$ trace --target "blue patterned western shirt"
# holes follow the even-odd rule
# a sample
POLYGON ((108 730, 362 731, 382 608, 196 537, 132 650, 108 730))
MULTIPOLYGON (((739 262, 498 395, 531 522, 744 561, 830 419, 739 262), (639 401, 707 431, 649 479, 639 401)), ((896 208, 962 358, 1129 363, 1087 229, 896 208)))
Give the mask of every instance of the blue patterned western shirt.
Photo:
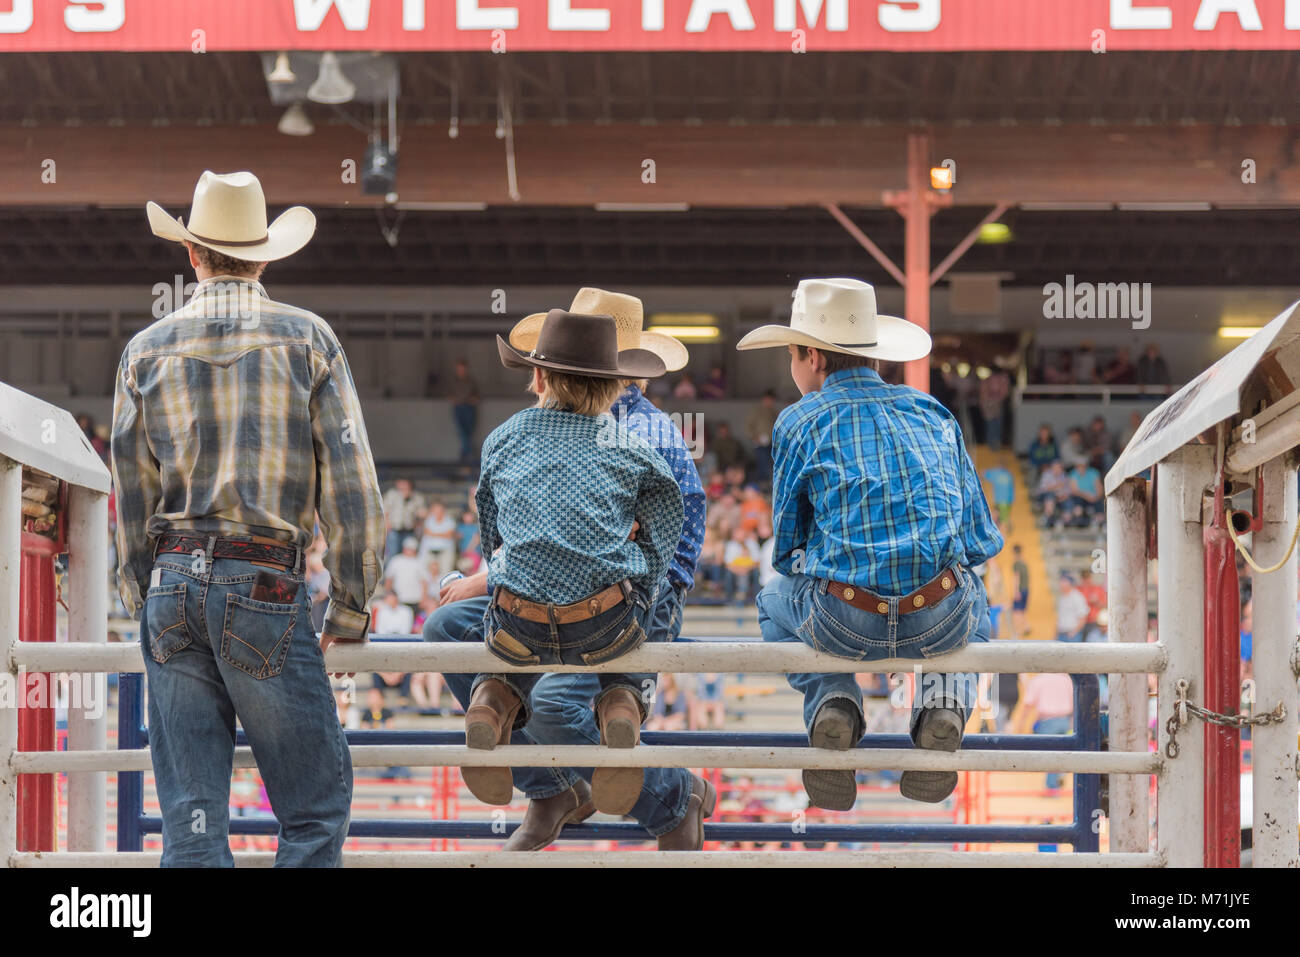
POLYGON ((551 408, 528 408, 514 415, 489 435, 482 448, 482 468, 477 496, 483 554, 489 555, 488 588, 502 586, 531 601, 570 604, 626 578, 653 594, 681 539, 684 515, 682 494, 667 463, 644 441, 607 415, 593 417, 551 408), (628 540, 634 520, 640 523, 635 540, 628 540))
POLYGON ((679 429, 667 415, 648 401, 636 385, 629 385, 613 404, 610 413, 619 424, 625 425, 628 431, 641 437, 667 462, 683 495, 685 517, 681 536, 668 570, 668 577, 673 584, 689 591, 694 585, 694 575, 704 539, 706 510, 706 500, 699 473, 679 429))
POLYGON ((909 387, 886 385, 875 371, 857 367, 829 374, 821 390, 809 393, 780 414, 773 431, 775 568, 785 575, 799 573, 864 588, 886 597, 912 593, 952 564, 979 565, 1004 546, 954 417, 935 398, 909 387))

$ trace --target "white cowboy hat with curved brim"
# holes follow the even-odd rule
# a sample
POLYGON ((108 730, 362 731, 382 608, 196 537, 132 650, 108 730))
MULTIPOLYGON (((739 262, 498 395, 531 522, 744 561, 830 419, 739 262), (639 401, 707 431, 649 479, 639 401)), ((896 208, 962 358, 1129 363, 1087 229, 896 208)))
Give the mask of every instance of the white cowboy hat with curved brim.
POLYGON ((306 207, 296 206, 287 210, 268 226, 265 198, 259 179, 250 172, 221 174, 205 171, 196 184, 188 226, 179 217, 174 218, 155 202, 148 202, 146 209, 151 229, 156 236, 174 242, 192 242, 236 259, 252 262, 268 262, 284 258, 300 250, 313 236, 316 224, 315 215, 306 207))
MULTIPOLYGON (((652 352, 662 358, 667 372, 679 371, 689 361, 689 353, 685 345, 673 337, 643 330, 643 306, 640 298, 591 287, 582 287, 575 296, 569 311, 580 314, 612 316, 618 326, 618 350, 640 349, 652 352)), ((516 349, 527 352, 534 348, 547 313, 534 313, 519 321, 509 333, 508 342, 516 349)))
POLYGON ((931 338, 925 330, 902 318, 878 314, 874 288, 866 282, 850 278, 802 279, 795 291, 790 325, 764 325, 748 333, 737 344, 738 351, 795 345, 889 361, 906 362, 925 357, 931 351, 931 338))

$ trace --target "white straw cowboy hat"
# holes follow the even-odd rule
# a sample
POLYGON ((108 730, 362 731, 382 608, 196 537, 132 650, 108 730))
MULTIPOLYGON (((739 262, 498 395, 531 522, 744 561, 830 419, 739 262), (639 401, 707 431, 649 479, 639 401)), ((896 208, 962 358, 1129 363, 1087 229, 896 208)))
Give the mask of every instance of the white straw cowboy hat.
POLYGON ((149 202, 146 209, 151 228, 155 235, 174 242, 188 241, 239 260, 254 262, 267 262, 284 258, 300 250, 313 236, 316 223, 314 214, 306 207, 296 206, 287 210, 268 226, 265 198, 259 180, 250 172, 220 174, 205 170, 195 188, 188 226, 178 217, 174 219, 157 203, 149 202))
MULTIPOLYGON (((641 349, 652 352, 661 358, 668 372, 680 370, 687 364, 689 356, 686 346, 673 337, 643 330, 643 308, 641 300, 632 296, 584 286, 575 296, 569 311, 580 314, 612 316, 618 326, 618 350, 641 349)), ((516 349, 526 352, 535 348, 536 342, 547 313, 536 313, 523 318, 512 329, 508 336, 509 344, 516 349)))
POLYGON ((795 291, 790 325, 764 325, 745 335, 737 344, 738 351, 795 345, 883 360, 904 362, 922 358, 931 351, 931 338, 926 331, 902 318, 877 314, 875 289, 869 284, 854 278, 803 279, 795 291))

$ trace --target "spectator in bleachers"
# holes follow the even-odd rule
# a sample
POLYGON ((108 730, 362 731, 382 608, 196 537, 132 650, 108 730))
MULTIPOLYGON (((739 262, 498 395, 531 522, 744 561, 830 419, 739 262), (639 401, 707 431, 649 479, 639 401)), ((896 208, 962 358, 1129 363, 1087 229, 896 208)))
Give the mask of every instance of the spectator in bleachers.
POLYGON ((383 508, 387 529, 386 555, 390 557, 397 555, 405 538, 416 535, 425 509, 424 497, 414 491, 412 483, 409 479, 402 478, 395 481, 394 486, 383 496, 383 508))
POLYGON ((1100 616, 1106 610, 1107 596, 1105 587, 1094 581, 1090 570, 1086 569, 1080 572, 1080 581, 1077 587, 1078 592, 1083 596, 1088 606, 1088 614, 1082 630, 1081 640, 1086 642, 1097 640, 1098 636, 1104 634, 1100 616))
POLYGON ((718 474, 735 466, 745 469, 748 464, 748 457, 742 444, 731 432, 730 424, 724 420, 718 423, 715 433, 709 448, 713 456, 715 466, 718 474))
POLYGON ((764 497, 756 485, 751 484, 744 487, 740 507, 740 528, 759 540, 764 540, 771 536, 772 514, 770 502, 764 497))
POLYGON ((698 397, 698 393, 692 377, 688 374, 683 374, 676 382, 673 389, 673 398, 679 400, 693 400, 698 397))
POLYGON ((721 365, 713 365, 710 370, 709 376, 699 388, 699 398, 717 400, 727 398, 727 383, 725 374, 721 365))
POLYGON ((755 481, 761 484, 770 482, 772 475, 772 465, 771 450, 772 432, 778 413, 775 390, 768 389, 764 394, 758 406, 751 411, 746 423, 746 431, 753 449, 753 469, 755 481))
POLYGON ((1090 462, 1095 464, 1099 463, 1102 471, 1108 470, 1114 462, 1114 438, 1103 417, 1099 415, 1094 417, 1084 435, 1085 442, 1090 462))
POLYGON ((473 559, 482 555, 479 546, 479 526, 474 515, 471 511, 467 510, 462 513, 460 521, 457 527, 458 553, 462 559, 469 558, 473 559))
POLYGON ((429 555, 435 556, 440 574, 456 569, 457 554, 456 523, 441 500, 434 500, 431 504, 422 524, 422 535, 419 546, 419 553, 422 564, 427 566, 429 555))
POLYGON ((1116 385, 1133 385, 1137 383, 1137 370, 1131 359, 1131 351, 1127 346, 1122 346, 1117 349, 1115 357, 1106 367, 1101 379, 1105 384, 1116 385))
POLYGON ((413 537, 406 537, 401 544, 402 551, 389 559, 385 569, 385 581, 398 600, 410 610, 412 617, 419 610, 419 606, 428 591, 427 584, 428 575, 425 564, 421 561, 417 553, 417 540, 413 537))
POLYGON ((690 711, 690 702, 676 674, 662 674, 659 679, 658 692, 655 697, 651 714, 645 724, 648 730, 664 731, 687 730, 690 711))
MULTIPOLYGON (((1017 733, 1052 734, 1065 734, 1070 733, 1074 708, 1073 684, 1068 674, 1033 674, 1026 682, 1019 706, 1020 714, 1015 721, 1017 733)), ((1056 790, 1060 787, 1062 774, 1055 772, 1049 772, 1046 779, 1047 790, 1056 790)))
POLYGON ((1043 377, 1045 383, 1055 385, 1066 385, 1075 383, 1074 362, 1072 355, 1067 351, 1062 351, 1057 357, 1055 364, 1045 367, 1043 377))
POLYGON ((993 491, 993 503, 996 508, 1000 524, 1009 526, 1012 507, 1014 503, 1015 489, 1014 477, 1009 470, 1001 466, 997 466, 986 470, 982 474, 982 478, 990 483, 993 491))
POLYGON ((1002 614, 1006 607, 1009 582, 1002 570, 1001 564, 996 556, 989 558, 985 564, 985 571, 982 577, 987 596, 990 622, 990 641, 1001 638, 1000 624, 1002 614))
POLYGON ((1013 546, 1013 557, 1012 576, 1015 588, 1011 616, 1012 638, 1020 638, 1028 635, 1031 631, 1025 625, 1025 618, 1029 596, 1030 577, 1028 567, 1023 558, 1022 546, 1018 543, 1013 546))
POLYGON ((1131 443, 1143 421, 1143 417, 1141 413, 1137 411, 1132 411, 1130 415, 1128 423, 1124 429, 1120 434, 1118 445, 1118 449, 1120 453, 1131 443))
POLYGON ((373 606, 372 617, 372 630, 377 634, 392 634, 405 635, 412 633, 414 622, 414 612, 408 604, 401 603, 396 592, 389 588, 380 602, 373 606))
POLYGON ((1137 364, 1137 381, 1139 385, 1162 386, 1169 386, 1172 382, 1167 364, 1156 343, 1149 343, 1137 364))
POLYGON ((1010 393, 1010 378, 1002 368, 994 367, 988 377, 980 381, 978 389, 980 411, 985 424, 985 441, 991 450, 998 451, 1002 447, 1005 406, 1010 393))
POLYGON ((726 544, 724 558, 727 573, 725 590, 727 598, 743 604, 750 602, 757 591, 758 568, 760 559, 759 548, 756 538, 742 525, 734 529, 730 540, 726 544))
POLYGON ((1091 342, 1085 341, 1081 345, 1073 357, 1073 375, 1075 384, 1093 384, 1098 380, 1097 367, 1097 358, 1091 342))
POLYGON ((1088 601, 1075 585, 1072 577, 1067 573, 1062 573, 1059 580, 1059 592, 1057 602, 1057 640, 1074 643, 1083 641, 1090 611, 1088 601))
POLYGON ((450 385, 449 398, 452 403, 452 411, 459 439, 459 462, 466 463, 473 461, 475 457, 475 447, 474 438, 477 426, 478 408, 480 397, 476 381, 471 377, 469 366, 466 360, 460 358, 455 365, 455 375, 450 385))
POLYGON ((1028 449, 1028 460, 1035 470, 1034 477, 1037 481, 1041 476, 1045 467, 1059 460, 1060 452, 1055 436, 1050 426, 1044 422, 1039 429, 1036 437, 1028 449))
POLYGON ((1066 503, 1067 524, 1073 527, 1086 527, 1091 523, 1099 523, 1104 517, 1104 502, 1100 472, 1091 465, 1076 463, 1069 473, 1070 487, 1070 496, 1066 503))
POLYGON ((723 729, 725 723, 724 679, 722 675, 715 673, 706 673, 697 676, 696 691, 693 703, 693 712, 689 723, 691 730, 723 729))
POLYGON ((1072 468, 1078 463, 1088 463, 1090 459, 1083 429, 1079 427, 1074 427, 1068 430, 1067 436, 1060 450, 1060 459, 1067 470, 1072 468))
POLYGON ((1070 490, 1069 480, 1062 462, 1058 460, 1049 464, 1042 473, 1034 492, 1035 500, 1042 511, 1042 527, 1060 526, 1064 519, 1063 503, 1069 498, 1070 490))

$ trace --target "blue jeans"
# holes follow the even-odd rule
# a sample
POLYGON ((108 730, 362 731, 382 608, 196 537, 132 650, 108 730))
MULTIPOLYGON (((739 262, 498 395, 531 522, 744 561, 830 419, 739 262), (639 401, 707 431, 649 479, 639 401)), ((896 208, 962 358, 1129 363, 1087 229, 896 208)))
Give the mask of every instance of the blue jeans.
MULTIPOLYGON (((527 725, 512 734, 511 744, 599 745, 600 735, 591 703, 601 689, 598 674, 589 673, 543 674, 533 686, 527 725)), ((690 772, 676 768, 645 768, 643 789, 630 814, 655 838, 677 827, 685 815, 692 785, 690 772)), ((426 620, 422 634, 426 641, 481 641, 490 599, 485 596, 441 606, 426 620)), ((514 785, 535 801, 553 796, 573 787, 580 778, 590 783, 592 768, 518 768, 513 768, 514 785)), ((660 599, 651 610, 645 627, 648 641, 674 641, 680 632, 682 595, 665 583, 660 585, 660 599)), ((468 707, 474 676, 448 674, 443 677, 462 707, 468 707)))
MULTIPOLYGON (((929 660, 964 647, 970 642, 987 642, 991 631, 985 589, 969 568, 957 567, 957 589, 930 608, 899 615, 899 598, 889 599, 889 614, 876 614, 849 605, 827 592, 827 581, 800 575, 774 578, 757 596, 760 628, 765 641, 801 641, 820 652, 863 662, 894 658, 929 660)), ((964 724, 977 699, 977 682, 974 673, 945 674, 926 672, 918 675, 909 730, 914 742, 925 709, 948 708, 958 712, 964 724)), ((858 715, 860 728, 864 727, 861 691, 853 673, 787 675, 792 687, 804 695, 803 717, 809 733, 818 710, 827 702, 836 699, 848 703, 858 715)))
POLYGON ((249 599, 257 572, 269 569, 239 559, 209 559, 197 573, 189 556, 163 555, 154 562, 160 581, 148 590, 140 627, 149 699, 149 742, 163 821, 163 867, 234 866, 228 843, 229 800, 237 717, 246 734, 280 827, 276 866, 339 866, 350 817, 352 763, 311 619, 306 588, 300 585, 295 602, 288 606, 249 599))

